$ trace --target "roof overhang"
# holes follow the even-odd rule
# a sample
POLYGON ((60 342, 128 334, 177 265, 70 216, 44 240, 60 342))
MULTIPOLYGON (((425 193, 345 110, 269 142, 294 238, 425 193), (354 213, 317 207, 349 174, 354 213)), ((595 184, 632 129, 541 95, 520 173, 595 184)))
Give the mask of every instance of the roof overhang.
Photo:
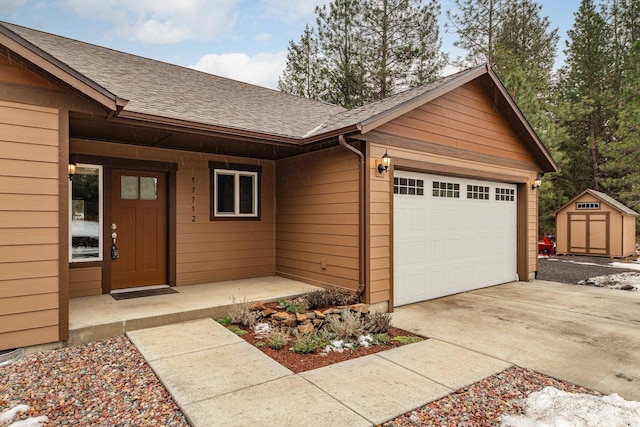
POLYGON ((0 23, 0 43, 10 50, 61 81, 92 99, 108 110, 115 113, 119 111, 126 105, 128 101, 119 97, 86 77, 49 54, 13 32, 0 23))

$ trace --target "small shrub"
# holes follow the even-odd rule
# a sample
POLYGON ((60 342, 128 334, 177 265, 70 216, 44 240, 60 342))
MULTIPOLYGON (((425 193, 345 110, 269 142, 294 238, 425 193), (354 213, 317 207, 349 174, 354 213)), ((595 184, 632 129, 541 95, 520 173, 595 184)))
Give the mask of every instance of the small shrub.
POLYGON ((237 325, 235 324, 231 324, 227 326, 227 330, 228 329, 237 335, 241 336, 244 335, 248 334, 249 333, 245 330, 244 330, 237 325))
POLYGON ((261 348, 265 346, 266 344, 266 343, 262 341, 259 341, 255 343, 255 345, 257 348, 261 348))
POLYGON ((409 344, 418 342, 422 341, 422 338, 414 336, 398 336, 391 339, 395 341, 402 343, 400 344, 409 344))
POLYGON ((389 313, 380 312, 376 312, 366 316, 366 329, 372 334, 387 333, 392 324, 392 315, 389 313))
POLYGON ((250 328, 254 327, 257 321, 257 313, 250 310, 251 304, 246 301, 246 300, 240 303, 237 303, 234 297, 232 306, 229 309, 229 317, 232 323, 242 325, 250 328))
POLYGON ((360 302, 360 299, 359 295, 348 290, 335 288, 333 289, 323 289, 311 292, 302 297, 310 309, 325 308, 325 307, 347 305, 354 304, 360 302))
POLYGON ((221 324, 222 325, 226 326, 232 323, 232 321, 230 317, 225 317, 217 320, 217 322, 221 324))
POLYGON ((280 350, 285 346, 289 339, 289 335, 287 331, 283 329, 271 329, 266 338, 267 340, 267 345, 271 348, 276 350, 280 350))
POLYGON ((328 317, 328 321, 324 328, 329 332, 334 335, 337 339, 341 339, 349 341, 357 340, 358 336, 367 334, 364 321, 359 312, 355 313, 349 310, 345 310, 341 316, 332 316, 328 317))
POLYGON ((296 332, 295 335, 295 340, 292 347, 294 352, 298 353, 307 354, 315 353, 319 349, 327 345, 327 342, 322 339, 321 337, 314 333, 306 334, 300 334, 296 332))
POLYGON ((387 333, 374 333, 376 334, 371 334, 372 340, 372 344, 377 344, 377 345, 381 344, 385 344, 389 343, 390 339, 387 333))
POLYGON ((286 306, 285 310, 286 312, 295 314, 296 313, 302 314, 303 313, 307 310, 308 306, 303 302, 299 302, 301 303, 292 303, 286 306))

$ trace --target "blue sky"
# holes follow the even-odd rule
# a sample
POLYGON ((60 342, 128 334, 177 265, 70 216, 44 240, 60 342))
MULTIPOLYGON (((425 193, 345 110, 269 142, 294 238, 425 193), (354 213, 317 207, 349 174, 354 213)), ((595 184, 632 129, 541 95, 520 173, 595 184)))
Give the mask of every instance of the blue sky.
MULTIPOLYGON (((259 85, 274 88, 286 60, 286 51, 290 40, 298 41, 306 23, 315 23, 315 5, 328 4, 330 0, 0 0, 0 20, 154 59, 192 68, 259 85)), ((561 39, 557 65, 561 64, 566 32, 573 26, 573 14, 579 7, 580 0, 537 0, 542 4, 543 15, 549 16, 553 28, 558 27, 561 39)), ((452 47, 457 35, 444 33, 445 11, 453 8, 454 0, 441 0, 442 12, 440 19, 443 48, 453 59, 463 53, 452 47)))

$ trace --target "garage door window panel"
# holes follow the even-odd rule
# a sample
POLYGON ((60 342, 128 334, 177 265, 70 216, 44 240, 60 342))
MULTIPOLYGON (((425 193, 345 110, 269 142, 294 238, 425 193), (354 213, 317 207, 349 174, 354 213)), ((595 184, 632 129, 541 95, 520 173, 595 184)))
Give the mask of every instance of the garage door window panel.
POLYGON ((460 198, 460 184, 456 183, 439 181, 433 181, 433 197, 454 198, 460 198))
POLYGON ((489 187, 487 186, 471 185, 467 185, 467 199, 485 200, 489 200, 489 187))
POLYGON ((423 196, 424 194, 424 180, 418 179, 402 178, 394 177, 394 194, 401 194, 423 196))
POLYGON ((496 187, 495 200, 498 201, 508 201, 512 202, 515 201, 515 190, 510 188, 504 188, 498 187, 497 189, 496 187))

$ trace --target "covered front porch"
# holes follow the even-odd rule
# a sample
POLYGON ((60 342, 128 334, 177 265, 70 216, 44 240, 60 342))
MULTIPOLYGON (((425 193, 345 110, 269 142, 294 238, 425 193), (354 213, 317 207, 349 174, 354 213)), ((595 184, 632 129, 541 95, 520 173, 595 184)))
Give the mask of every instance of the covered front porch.
POLYGON ((304 294, 320 288, 301 282, 277 276, 269 276, 247 279, 173 287, 176 293, 128 299, 117 300, 110 294, 73 298, 69 302, 69 346, 81 345, 93 341, 104 339, 123 334, 129 331, 203 318, 218 318, 226 316, 229 308, 234 302, 277 301, 283 298, 289 298, 304 294))

